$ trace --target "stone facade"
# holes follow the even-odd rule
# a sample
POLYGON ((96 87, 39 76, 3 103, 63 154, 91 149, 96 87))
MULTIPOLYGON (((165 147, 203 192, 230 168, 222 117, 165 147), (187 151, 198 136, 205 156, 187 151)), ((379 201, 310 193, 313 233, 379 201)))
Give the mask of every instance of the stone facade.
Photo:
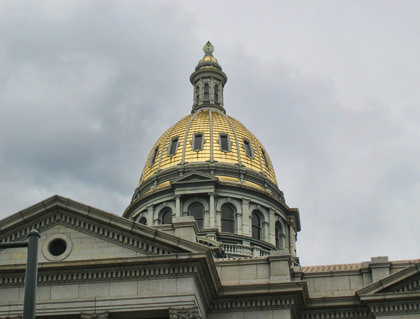
MULTIPOLYGON (((373 257, 370 261, 345 265, 301 266, 295 250, 297 234, 300 230, 300 218, 298 209, 288 207, 278 186, 269 157, 262 145, 242 124, 225 114, 222 91, 227 79, 213 54, 214 47, 208 42, 204 48, 205 53, 191 77, 194 93, 192 115, 184 118, 162 135, 153 148, 131 202, 121 217, 94 208, 60 196, 54 196, 0 221, 0 242, 24 241, 32 229, 40 230, 38 283, 36 314, 39 319, 57 318, 72 319, 133 319, 138 318, 233 319, 310 319, 361 318, 411 319, 420 317, 420 260, 389 261, 387 257, 373 257)), ((26 248, 0 249, 0 319, 22 318, 26 248)))

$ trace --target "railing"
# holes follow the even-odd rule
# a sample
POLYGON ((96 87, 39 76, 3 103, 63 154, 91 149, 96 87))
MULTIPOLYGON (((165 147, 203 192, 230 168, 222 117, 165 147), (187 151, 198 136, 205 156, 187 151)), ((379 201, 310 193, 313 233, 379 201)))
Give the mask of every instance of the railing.
POLYGON ((261 248, 257 246, 253 246, 237 244, 221 243, 221 247, 228 258, 229 257, 256 257, 267 256, 271 253, 269 251, 261 248))

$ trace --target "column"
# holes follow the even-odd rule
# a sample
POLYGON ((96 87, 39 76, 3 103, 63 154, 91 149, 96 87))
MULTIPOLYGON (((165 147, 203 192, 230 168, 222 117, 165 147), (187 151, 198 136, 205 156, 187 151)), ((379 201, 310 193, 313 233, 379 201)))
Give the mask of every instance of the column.
POLYGON ((175 215, 176 217, 180 217, 181 215, 181 206, 180 195, 176 195, 175 211, 175 215))
POLYGON ((252 235, 250 225, 250 218, 251 218, 249 210, 249 203, 250 201, 246 199, 242 199, 242 235, 249 236, 251 237, 252 235))
POLYGON ((296 257, 296 252, 295 241, 296 235, 294 227, 294 221, 295 220, 291 219, 288 224, 289 226, 289 239, 290 255, 294 257, 295 255, 296 257))
POLYGON ((216 219, 215 204, 214 193, 209 193, 209 206, 210 224, 210 228, 215 228, 216 226, 216 222, 215 224, 216 219))

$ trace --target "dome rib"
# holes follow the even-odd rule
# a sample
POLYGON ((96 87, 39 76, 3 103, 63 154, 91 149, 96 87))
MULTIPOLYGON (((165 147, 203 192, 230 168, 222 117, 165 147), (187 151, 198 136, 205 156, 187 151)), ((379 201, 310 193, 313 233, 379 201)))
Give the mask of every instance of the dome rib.
POLYGON ((260 147, 258 147, 258 144, 257 144, 255 136, 250 132, 250 134, 252 138, 254 144, 256 148, 256 151, 258 154, 259 159, 261 168, 261 172, 264 174, 265 174, 262 160, 260 152, 260 147))
POLYGON ((189 132, 193 119, 201 112, 197 112, 192 114, 190 120, 186 129, 184 140, 182 155, 181 164, 185 163, 185 157, 186 145, 189 132))
POLYGON ((157 169, 158 172, 160 169, 161 161, 163 156, 165 147, 167 143, 168 139, 177 123, 176 123, 168 130, 168 134, 166 136, 164 141, 162 145, 161 153, 160 153, 157 169))
POLYGON ((237 133, 235 128, 230 119, 227 115, 223 114, 224 117, 226 118, 232 129, 234 136, 237 148, 238 159, 238 163, 240 166, 242 165, 241 160, 240 147, 238 142, 237 133))
POLYGON ((214 160, 213 140, 213 123, 212 112, 213 111, 209 110, 209 114, 210 128, 210 161, 213 162, 214 160))

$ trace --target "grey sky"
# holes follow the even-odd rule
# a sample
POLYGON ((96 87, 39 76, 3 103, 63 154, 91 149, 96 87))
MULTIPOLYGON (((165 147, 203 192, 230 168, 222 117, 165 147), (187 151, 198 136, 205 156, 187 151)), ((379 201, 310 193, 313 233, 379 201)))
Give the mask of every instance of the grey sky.
POLYGON ((229 78, 225 91, 225 107, 228 113, 239 120, 259 138, 268 150, 275 167, 278 182, 289 205, 300 209, 302 228, 298 241, 298 254, 303 265, 368 261, 371 256, 388 255, 392 259, 419 259, 420 225, 420 69, 419 57, 420 1, 215 1, 209 2, 187 1, 74 1, 0 2, 0 219, 55 194, 59 194, 120 215, 129 202, 152 145, 165 129, 191 111, 192 91, 189 76, 203 54, 201 48, 208 39, 215 45, 215 54, 229 78))

